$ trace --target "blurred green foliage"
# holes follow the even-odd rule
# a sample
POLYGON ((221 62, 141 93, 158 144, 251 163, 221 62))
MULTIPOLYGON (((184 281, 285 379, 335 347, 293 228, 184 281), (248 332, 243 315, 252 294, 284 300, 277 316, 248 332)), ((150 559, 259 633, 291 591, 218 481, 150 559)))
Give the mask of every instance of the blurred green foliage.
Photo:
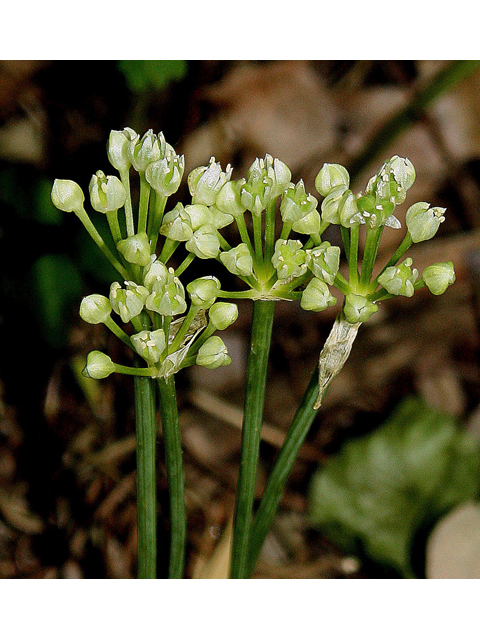
POLYGON ((414 398, 408 398, 402 402, 387 423, 371 434, 349 442, 322 468, 315 474, 310 487, 309 508, 312 522, 323 530, 330 539, 349 553, 363 554, 378 563, 392 567, 405 577, 412 577, 412 543, 419 528, 435 521, 444 513, 459 503, 477 497, 480 487, 480 446, 477 440, 461 430, 452 417, 440 413, 414 398))
POLYGON ((119 69, 124 75, 128 86, 131 91, 135 93, 141 93, 150 89, 157 90, 165 89, 171 82, 180 80, 187 74, 187 63, 183 60, 122 60, 118 62, 119 69))

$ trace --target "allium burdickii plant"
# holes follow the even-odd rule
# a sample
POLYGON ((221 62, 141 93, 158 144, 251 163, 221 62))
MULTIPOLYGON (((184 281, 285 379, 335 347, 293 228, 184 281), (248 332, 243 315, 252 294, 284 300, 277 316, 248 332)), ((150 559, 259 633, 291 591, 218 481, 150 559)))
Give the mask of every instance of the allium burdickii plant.
POLYGON ((228 365, 231 361, 221 337, 217 334, 235 322, 238 312, 234 299, 251 299, 253 307, 250 348, 247 370, 241 455, 232 544, 231 578, 249 578, 277 508, 290 471, 329 384, 345 364, 360 326, 374 315, 383 301, 396 296, 413 296, 416 290, 425 286, 435 295, 441 295, 456 278, 451 261, 430 265, 420 274, 406 253, 412 244, 432 239, 444 219, 445 209, 422 202, 412 204, 406 212, 406 228, 391 259, 372 275, 384 227, 402 230, 394 210, 405 202, 416 175, 411 161, 395 156, 386 161, 359 194, 351 191, 349 174, 341 164, 323 164, 314 183, 322 202, 306 191, 303 180, 293 183, 291 172, 284 162, 267 155, 254 161, 245 177, 233 179, 230 165, 223 169, 215 159, 187 175, 191 201, 168 208, 168 198, 178 190, 184 174, 184 160, 163 137, 150 131, 141 137, 129 127, 121 131, 111 131, 107 156, 119 175, 106 175, 100 170, 93 175, 89 188, 91 207, 106 215, 115 250, 111 251, 89 218, 80 186, 69 180, 55 180, 51 200, 61 210, 75 213, 118 273, 119 281, 113 282, 108 295, 92 294, 81 300, 80 315, 87 323, 102 323, 135 353, 135 367, 114 363, 108 355, 95 350, 89 354, 83 374, 99 380, 117 372, 134 376, 137 434, 138 575, 142 578, 156 578, 155 412, 158 403, 162 424, 170 502, 171 537, 169 578, 182 578, 185 558, 186 524, 181 442, 175 391, 175 374, 182 368, 194 365, 215 368, 228 365), (303 309, 318 313, 337 303, 341 295, 341 310, 323 347, 318 344, 319 363, 272 469, 256 514, 253 509, 269 351, 276 300, 298 301, 303 309), (225 291, 215 276, 193 277, 195 260, 216 260, 239 279, 236 291, 225 291), (329 225, 340 225, 343 248, 322 238, 329 225), (230 245, 222 231, 231 224, 237 229, 237 243, 230 245), (130 178, 139 180, 139 203, 132 203, 130 178), (183 244, 187 257, 176 261, 175 252, 183 244), (340 273, 341 255, 345 255, 346 271, 340 273), (361 252, 360 233, 365 237, 361 252))

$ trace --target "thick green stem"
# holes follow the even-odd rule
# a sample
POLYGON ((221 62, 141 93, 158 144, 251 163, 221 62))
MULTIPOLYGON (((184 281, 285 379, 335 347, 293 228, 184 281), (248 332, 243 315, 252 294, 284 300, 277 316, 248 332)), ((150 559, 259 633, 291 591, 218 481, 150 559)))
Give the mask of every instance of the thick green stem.
POLYGON ((158 384, 160 395, 160 411, 165 452, 165 457, 170 505, 170 546, 169 579, 182 579, 184 573, 186 538, 186 519, 185 496, 182 450, 174 376, 170 376, 166 378, 158 378, 158 384))
POLYGON ((146 233, 147 229, 147 224, 149 204, 149 198, 151 189, 150 185, 145 178, 144 171, 140 175, 140 195, 139 208, 138 229, 138 233, 146 233))
POLYGON ((368 229, 366 239, 362 264, 360 282, 361 286, 365 287, 369 284, 375 262, 382 233, 384 228, 383 226, 379 226, 378 228, 368 229))
POLYGON ((156 555, 157 551, 156 532, 157 519, 156 500, 156 485, 155 462, 156 436, 155 403, 155 386, 152 378, 135 376, 135 405, 137 449, 137 525, 138 547, 138 579, 156 579, 156 555))
POLYGON ((274 202, 269 203, 266 209, 265 220, 265 256, 264 258, 266 263, 270 261, 272 257, 274 252, 275 236, 275 227, 276 217, 275 213, 276 209, 276 200, 272 201, 274 202))
POLYGON ((275 304, 274 301, 256 300, 253 304, 253 310, 251 344, 247 367, 247 375, 242 436, 241 455, 237 496, 234 520, 231 567, 231 578, 240 579, 247 577, 249 552, 249 543, 258 466, 267 370, 275 304))
POLYGON ((318 393, 318 366, 314 371, 305 394, 292 422, 266 485, 251 531, 249 552, 247 573, 245 577, 249 577, 253 571, 266 536, 270 528, 279 504, 289 476, 295 461, 317 413, 314 406, 318 393))
POLYGON ((356 285, 358 281, 358 256, 359 234, 359 225, 351 227, 350 232, 350 243, 348 260, 349 268, 349 280, 351 284, 356 285))
POLYGON ((129 237, 135 235, 133 213, 131 198, 130 187, 130 180, 129 169, 125 170, 120 170, 120 174, 121 180, 125 188, 127 195, 125 203, 125 213, 127 236, 129 237))

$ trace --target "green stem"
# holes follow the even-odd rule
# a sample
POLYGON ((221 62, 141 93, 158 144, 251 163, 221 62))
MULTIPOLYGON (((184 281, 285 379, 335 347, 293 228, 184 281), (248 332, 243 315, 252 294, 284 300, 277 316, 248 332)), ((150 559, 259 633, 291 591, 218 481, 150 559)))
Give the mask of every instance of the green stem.
POLYGON ((118 220, 118 212, 116 209, 115 211, 107 212, 106 217, 107 215, 107 221, 109 225, 112 236, 116 246, 122 239, 121 231, 118 220))
POLYGON ((120 171, 120 177, 123 184, 125 188, 127 195, 125 203, 125 214, 127 234, 128 237, 135 235, 134 225, 132 205, 131 199, 129 169, 120 171))
POLYGON ((258 300, 253 302, 253 310, 251 344, 247 367, 247 374, 242 435, 241 456, 233 531, 231 567, 231 578, 238 579, 245 578, 247 574, 249 553, 249 543, 258 466, 267 369, 275 305, 274 301, 266 301, 258 300))
POLYGON ((151 189, 150 185, 145 178, 144 171, 140 175, 140 197, 139 204, 138 233, 146 233, 147 229, 147 223, 149 204, 150 189, 151 189))
POLYGON ((265 263, 270 261, 274 251, 275 237, 275 227, 276 217, 275 213, 276 209, 276 200, 269 203, 266 209, 265 222, 265 263))
POLYGON ((178 350, 195 316, 199 312, 199 307, 191 304, 189 309, 187 313, 184 317, 182 324, 169 348, 169 352, 172 353, 178 350))
POLYGON ((130 348, 132 348, 132 344, 130 338, 126 332, 113 320, 110 315, 104 322, 105 325, 110 331, 130 348))
POLYGON ((235 221, 237 225, 240 235, 242 242, 246 244, 252 257, 253 257, 255 253, 252 244, 248 230, 246 226, 244 216, 240 215, 235 217, 235 221))
POLYGON ((362 264, 360 283, 364 287, 369 284, 373 269, 382 233, 384 228, 382 225, 373 229, 368 229, 366 239, 362 264))
POLYGON ((262 233, 262 229, 261 231, 262 223, 262 219, 260 215, 253 215, 254 238, 254 242, 256 261, 257 265, 263 265, 263 256, 262 233))
POLYGON ((173 240, 169 238, 166 238, 160 255, 159 260, 165 264, 166 264, 177 248, 181 242, 173 240))
POLYGON ((318 393, 318 366, 314 371, 307 389, 286 436, 268 480, 258 509, 256 513, 251 531, 249 553, 246 578, 250 576, 254 569, 260 552, 277 510, 289 476, 295 461, 317 413, 314 406, 318 393))
POLYGON ((156 498, 155 454, 156 446, 155 391, 154 381, 150 378, 135 376, 135 405, 137 449, 137 523, 138 547, 138 579, 156 579, 156 555, 157 551, 156 534, 157 517, 156 498))
POLYGON ((75 212, 80 220, 91 237, 105 256, 119 273, 125 280, 129 280, 129 274, 110 250, 101 236, 91 221, 86 211, 83 208, 75 212))
POLYGON ((340 225, 340 230, 343 243, 344 247, 345 255, 348 257, 350 253, 350 238, 349 234, 348 229, 340 225))
POLYGON ((167 379, 161 378, 157 380, 160 394, 160 411, 165 451, 165 457, 170 505, 170 550, 169 579, 181 579, 184 573, 186 538, 186 518, 185 495, 181 440, 174 377, 170 375, 167 379))
POLYGON ((195 258, 195 254, 190 252, 185 258, 175 271, 175 276, 179 277, 182 274, 195 258))
POLYGON ((150 243, 153 250, 155 252, 159 234, 167 199, 167 197, 161 195, 157 192, 155 192, 154 203, 153 216, 151 216, 148 222, 148 235, 150 239, 150 243))
POLYGON ((359 224, 350 228, 350 249, 348 258, 349 270, 349 281, 355 286, 358 282, 358 256, 359 234, 359 224))

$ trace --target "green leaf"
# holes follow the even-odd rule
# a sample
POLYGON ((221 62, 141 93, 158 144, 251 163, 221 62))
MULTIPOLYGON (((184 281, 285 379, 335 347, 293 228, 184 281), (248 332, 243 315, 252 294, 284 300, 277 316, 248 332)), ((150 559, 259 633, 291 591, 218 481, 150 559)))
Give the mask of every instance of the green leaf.
POLYGON ((129 89, 135 93, 141 93, 147 91, 148 89, 161 90, 168 86, 173 81, 181 80, 186 75, 187 69, 187 63, 183 60, 121 60, 118 64, 119 69, 125 76, 129 89))
POLYGON ((350 553, 362 552, 378 563, 391 566, 407 577, 412 577, 410 553, 414 535, 421 524, 437 519, 446 511, 459 503, 477 496, 480 486, 480 448, 476 440, 459 429, 452 417, 439 413, 413 397, 404 401, 387 423, 373 433, 346 444, 339 453, 314 475, 311 486, 309 504, 311 521, 320 528, 336 543, 350 553))

